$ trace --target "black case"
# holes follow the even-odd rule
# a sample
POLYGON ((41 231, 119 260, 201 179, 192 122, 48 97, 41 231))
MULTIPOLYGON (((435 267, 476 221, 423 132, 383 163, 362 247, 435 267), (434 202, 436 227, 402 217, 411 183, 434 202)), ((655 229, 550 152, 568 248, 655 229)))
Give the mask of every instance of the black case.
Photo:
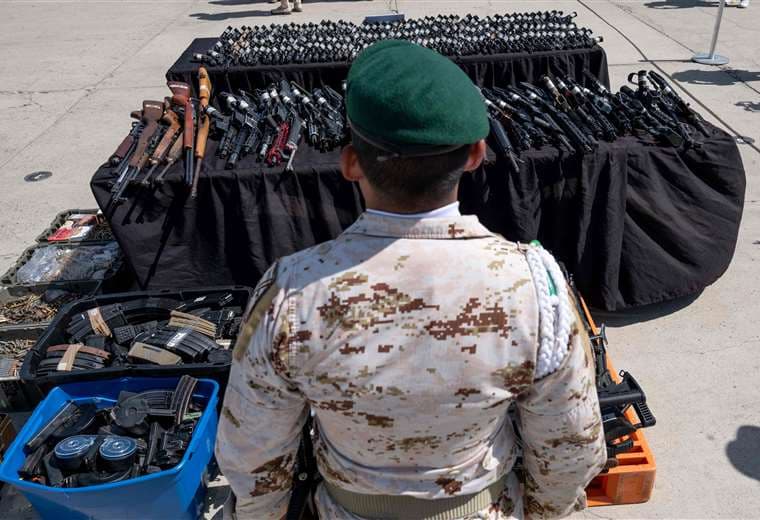
POLYGON ((220 397, 226 387, 230 367, 230 363, 191 363, 174 366, 142 365, 125 365, 93 370, 81 370, 40 377, 36 377, 36 370, 48 347, 57 344, 65 343, 65 330, 72 316, 94 307, 129 301, 148 297, 175 298, 183 301, 218 292, 231 292, 234 300, 227 306, 246 308, 253 292, 251 288, 243 286, 224 286, 182 290, 168 290, 146 291, 92 296, 71 303, 60 310, 47 329, 24 359, 21 371, 21 380, 26 384, 37 388, 42 395, 46 395, 54 387, 65 383, 112 379, 123 377, 179 377, 183 375, 213 379, 220 384, 220 397))
POLYGON ((33 292, 40 293, 50 289, 58 289, 76 293, 87 294, 93 293, 108 285, 113 285, 115 279, 123 278, 129 270, 126 266, 126 260, 122 252, 120 261, 107 271, 103 279, 77 280, 65 280, 27 284, 17 283, 16 276, 17 271, 30 260, 36 250, 45 247, 75 248, 106 244, 113 241, 93 241, 80 243, 41 243, 30 247, 25 250, 13 266, 0 277, 0 284, 4 286, 8 293, 13 296, 22 296, 33 292))

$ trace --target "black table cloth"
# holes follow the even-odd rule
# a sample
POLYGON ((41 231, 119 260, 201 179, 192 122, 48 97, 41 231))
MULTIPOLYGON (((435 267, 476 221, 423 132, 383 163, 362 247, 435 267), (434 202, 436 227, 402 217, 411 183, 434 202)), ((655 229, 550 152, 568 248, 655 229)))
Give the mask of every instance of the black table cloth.
MULTIPOLYGON (((472 174, 464 175, 460 196, 463 212, 477 215, 488 228, 510 239, 526 242, 537 238, 567 266, 587 300, 595 307, 612 310, 664 301, 697 292, 716 280, 727 268, 734 252, 744 201, 745 176, 737 146, 729 135, 712 127, 712 138, 706 139, 703 149, 682 152, 631 136, 599 146, 595 153, 580 156, 548 147, 523 153, 519 173, 514 174, 496 157, 472 174)), ((215 158, 216 142, 211 142, 204 162, 197 200, 190 199, 182 182, 182 165, 175 165, 167 175, 167 183, 154 192, 134 190, 132 200, 117 208, 110 222, 142 288, 173 288, 233 284, 254 285, 269 265, 279 257, 336 237, 362 212, 362 202, 358 187, 343 180, 337 167, 337 152, 323 155, 303 145, 296 158, 296 173, 283 173, 283 167, 268 168, 246 157, 235 170, 223 170, 223 162, 215 158)), ((103 166, 92 179, 91 186, 100 207, 105 208, 114 171, 103 166)))
MULTIPOLYGON (((579 83, 587 83, 582 71, 588 70, 605 85, 609 87, 609 80, 606 54, 600 45, 592 48, 576 50, 458 57, 452 58, 479 86, 513 85, 520 81, 537 82, 542 75, 549 73, 575 78, 579 83)), ((242 66, 220 67, 206 66, 215 92, 224 91, 234 92, 240 88, 250 91, 283 78, 296 81, 309 90, 323 83, 337 89, 347 75, 350 64, 342 62, 336 63, 302 64, 267 66, 261 65, 253 67, 242 66)), ((166 74, 168 80, 188 82, 197 96, 197 71, 200 64, 191 61, 194 53, 204 53, 216 42, 216 38, 201 38, 193 41, 166 74)))

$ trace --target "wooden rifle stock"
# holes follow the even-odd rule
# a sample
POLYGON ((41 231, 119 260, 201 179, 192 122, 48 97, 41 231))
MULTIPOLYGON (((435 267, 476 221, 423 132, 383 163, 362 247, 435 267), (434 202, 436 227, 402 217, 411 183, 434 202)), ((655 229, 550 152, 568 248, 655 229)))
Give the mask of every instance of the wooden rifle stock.
POLYGON ((143 101, 142 119, 145 126, 139 138, 137 145, 128 166, 139 169, 144 164, 143 155, 145 155, 149 141, 153 135, 158 129, 158 124, 164 113, 163 103, 156 101, 143 101))

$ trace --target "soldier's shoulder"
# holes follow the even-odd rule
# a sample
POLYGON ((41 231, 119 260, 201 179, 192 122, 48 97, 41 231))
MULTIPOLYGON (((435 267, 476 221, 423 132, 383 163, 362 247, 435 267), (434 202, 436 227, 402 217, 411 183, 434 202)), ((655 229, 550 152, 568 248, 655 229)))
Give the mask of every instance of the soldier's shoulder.
POLYGON ((277 275, 278 284, 282 287, 302 284, 304 279, 319 278, 321 273, 327 265, 332 265, 343 256, 339 251, 344 242, 343 236, 321 243, 281 258, 277 262, 277 275))
POLYGON ((503 236, 498 234, 494 234, 485 239, 483 248, 486 252, 490 252, 496 255, 504 255, 506 254, 524 257, 526 252, 531 246, 528 244, 509 240, 503 236))

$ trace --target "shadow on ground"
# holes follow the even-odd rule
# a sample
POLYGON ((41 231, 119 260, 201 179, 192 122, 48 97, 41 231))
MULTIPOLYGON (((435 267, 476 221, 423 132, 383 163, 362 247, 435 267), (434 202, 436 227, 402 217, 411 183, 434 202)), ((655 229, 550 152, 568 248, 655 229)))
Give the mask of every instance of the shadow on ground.
POLYGON ((622 327, 636 323, 640 323, 660 318, 679 311, 688 306, 698 299, 702 291, 697 293, 669 301, 636 307, 619 311, 611 312, 598 309, 592 309, 591 313, 595 321, 599 324, 603 323, 611 327, 622 327))
MULTIPOLYGON (((256 9, 233 12, 207 13, 191 13, 189 16, 202 21, 216 21, 254 17, 273 16, 270 11, 279 6, 280 2, 270 3, 266 0, 211 0, 208 4, 223 6, 243 6, 252 4, 261 5, 269 7, 268 9, 256 9)), ((322 0, 319 2, 311 2, 304 0, 303 5, 304 10, 308 10, 310 4, 321 3, 331 3, 336 2, 351 3, 368 0, 322 0)), ((280 15, 275 18, 287 18, 287 16, 280 15)))
POLYGON ((251 17, 272 16, 269 10, 249 10, 245 11, 232 12, 218 13, 191 13, 189 16, 202 21, 217 21, 231 19, 246 18, 251 17))
POLYGON ((741 427, 737 430, 736 439, 726 444, 726 453, 731 463, 738 471, 747 476, 756 480, 760 480, 760 427, 746 425, 741 427))
POLYGON ((680 71, 672 74, 673 79, 683 82, 700 85, 726 86, 744 82, 760 81, 760 72, 735 69, 726 69, 704 70, 695 69, 693 70, 680 71))
POLYGON ((716 7, 719 5, 719 1, 715 0, 661 0, 657 1, 653 1, 643 4, 647 7, 657 9, 682 9, 687 8, 710 7, 716 7))
POLYGON ((735 105, 742 108, 747 111, 752 112, 760 112, 760 102, 748 101, 739 101, 735 105))

